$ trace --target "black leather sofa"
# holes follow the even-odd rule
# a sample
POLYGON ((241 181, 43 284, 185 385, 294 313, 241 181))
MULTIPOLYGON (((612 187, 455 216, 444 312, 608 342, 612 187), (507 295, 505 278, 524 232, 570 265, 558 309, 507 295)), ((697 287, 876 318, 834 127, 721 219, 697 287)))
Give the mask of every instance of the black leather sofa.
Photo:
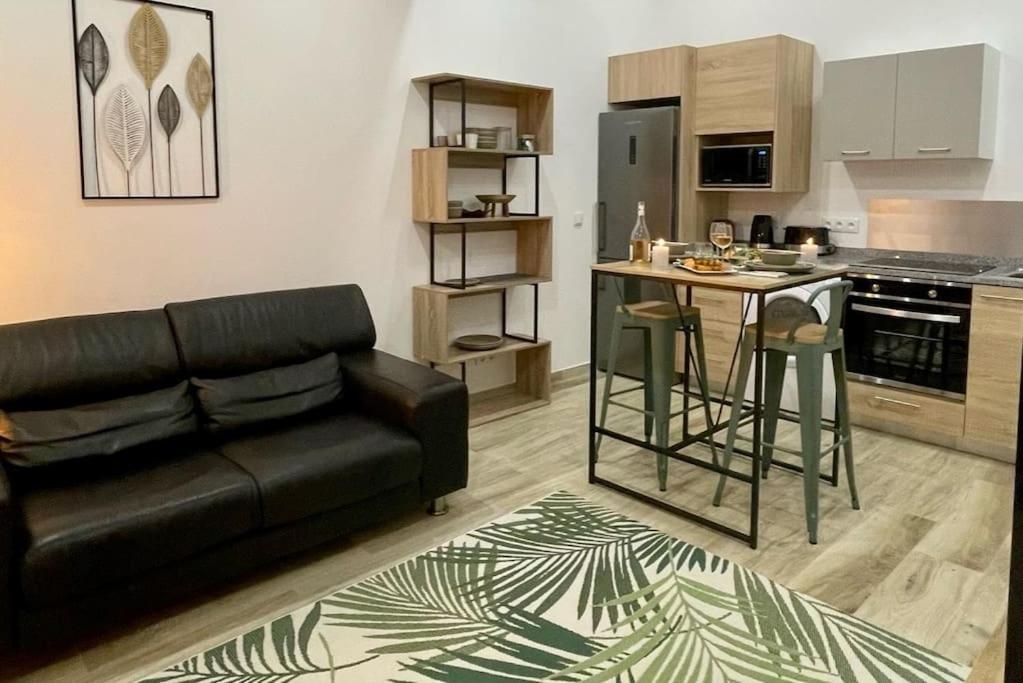
POLYGON ((348 285, 237 296, 168 305, 162 310, 95 315, 0 326, 0 645, 17 648, 64 642, 142 610, 163 605, 263 563, 327 541, 424 504, 442 505, 444 496, 467 485, 467 395, 463 384, 425 367, 373 349, 377 335, 361 289, 348 285))

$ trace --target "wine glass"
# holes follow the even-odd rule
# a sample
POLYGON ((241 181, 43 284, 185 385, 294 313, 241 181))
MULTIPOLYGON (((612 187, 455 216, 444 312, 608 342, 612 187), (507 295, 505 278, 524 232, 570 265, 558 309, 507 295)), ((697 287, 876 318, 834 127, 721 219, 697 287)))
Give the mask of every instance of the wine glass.
POLYGON ((711 242, 721 250, 722 257, 724 257, 726 250, 732 245, 733 239, 733 226, 725 222, 715 222, 710 226, 709 235, 711 242))

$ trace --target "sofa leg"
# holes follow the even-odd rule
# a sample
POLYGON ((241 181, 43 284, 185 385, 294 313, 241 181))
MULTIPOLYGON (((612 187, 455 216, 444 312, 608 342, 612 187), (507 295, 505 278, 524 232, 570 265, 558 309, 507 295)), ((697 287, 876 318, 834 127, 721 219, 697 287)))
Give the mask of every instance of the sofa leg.
POLYGON ((441 496, 435 499, 430 502, 428 510, 429 514, 435 516, 442 516, 448 513, 448 507, 446 497, 441 496))

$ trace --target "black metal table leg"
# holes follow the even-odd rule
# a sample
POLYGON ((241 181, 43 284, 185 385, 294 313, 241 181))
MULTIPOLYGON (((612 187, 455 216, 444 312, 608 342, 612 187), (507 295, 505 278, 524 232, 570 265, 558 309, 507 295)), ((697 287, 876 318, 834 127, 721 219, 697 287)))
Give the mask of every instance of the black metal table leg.
POLYGON ((599 275, 598 271, 591 271, 590 316, 589 387, 589 398, 588 457, 588 482, 592 485, 595 481, 596 469, 596 391, 597 369, 597 344, 598 306, 597 308, 599 275))
MULTIPOLYGON (((692 343, 690 329, 687 327, 684 334, 685 349, 683 350, 684 358, 684 381, 683 414, 683 438, 689 438, 690 383, 690 375, 692 368, 689 351, 692 343)), ((686 286, 686 307, 692 307, 692 286, 686 286)), ((676 293, 676 301, 677 299, 677 289, 673 288, 676 293)))
MULTIPOLYGON (((757 545, 759 513, 759 490, 761 479, 763 397, 764 325, 764 314, 766 296, 761 292, 756 294, 757 304, 756 339, 754 357, 755 364, 754 375, 754 388, 752 466, 751 516, 750 523, 750 546, 755 549, 757 545)), ((736 398, 741 401, 741 396, 736 398)))

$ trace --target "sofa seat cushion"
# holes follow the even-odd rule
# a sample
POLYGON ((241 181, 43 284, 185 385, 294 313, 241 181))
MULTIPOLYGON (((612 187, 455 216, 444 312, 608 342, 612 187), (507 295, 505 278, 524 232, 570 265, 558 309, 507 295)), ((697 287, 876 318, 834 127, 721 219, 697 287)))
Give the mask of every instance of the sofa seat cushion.
POLYGON ((421 448, 418 441, 405 431, 359 413, 331 411, 302 419, 271 423, 258 430, 237 435, 220 445, 220 452, 252 475, 258 485, 261 496, 264 526, 271 527, 355 503, 419 478, 421 470, 421 448))
POLYGON ((164 566, 258 529, 260 517, 257 488, 251 477, 226 458, 197 446, 190 440, 146 446, 154 451, 144 457, 126 459, 120 468, 100 468, 86 476, 56 478, 48 482, 38 481, 21 488, 19 499, 27 545, 21 568, 21 588, 26 603, 32 607, 48 606, 118 584, 144 572, 164 566))
POLYGON ((198 426, 188 382, 180 382, 176 386, 147 393, 70 407, 28 411, 0 411, 0 452, 9 463, 20 467, 36 467, 94 456, 108 456, 142 444, 194 433, 198 426))
POLYGON ((217 379, 192 378, 209 430, 214 432, 231 429, 259 422, 302 414, 337 400, 341 393, 341 375, 337 354, 330 353, 308 362, 272 368, 242 375, 217 379))

